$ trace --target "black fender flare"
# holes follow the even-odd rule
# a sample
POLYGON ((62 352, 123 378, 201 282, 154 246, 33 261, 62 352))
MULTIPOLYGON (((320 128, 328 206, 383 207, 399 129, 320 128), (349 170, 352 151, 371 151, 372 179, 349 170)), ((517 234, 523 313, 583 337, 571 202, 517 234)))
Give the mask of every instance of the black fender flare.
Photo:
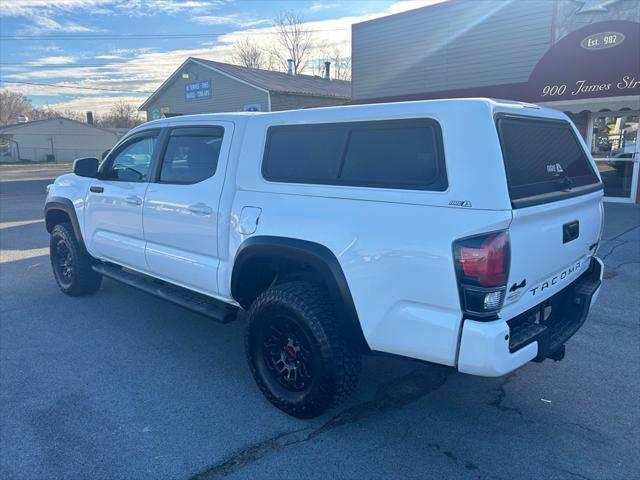
POLYGON ((362 352, 371 352, 370 348, 364 336, 346 278, 338 260, 331 250, 321 244, 305 240, 285 237, 271 236, 255 236, 247 239, 240 246, 235 256, 231 279, 231 295, 245 309, 249 309, 252 299, 243 294, 243 287, 241 279, 243 269, 251 260, 259 258, 271 258, 304 263, 319 273, 328 289, 330 297, 336 309, 336 315, 344 320, 337 323, 341 333, 347 337, 350 345, 355 347, 362 352))
POLYGON ((69 217, 75 236, 82 250, 86 253, 86 247, 83 238, 81 229, 77 218, 77 214, 73 203, 70 199, 63 197, 50 197, 47 201, 44 208, 44 216, 47 232, 51 233, 55 224, 49 220, 49 212, 54 211, 62 211, 69 217))

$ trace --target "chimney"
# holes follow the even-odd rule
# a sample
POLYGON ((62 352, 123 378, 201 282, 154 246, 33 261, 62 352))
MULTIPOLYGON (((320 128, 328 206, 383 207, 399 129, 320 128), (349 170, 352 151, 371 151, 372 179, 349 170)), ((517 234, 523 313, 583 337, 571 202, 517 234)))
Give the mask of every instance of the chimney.
POLYGON ((92 111, 88 111, 86 112, 86 116, 87 124, 90 125, 94 125, 94 119, 92 111))
POLYGON ((330 80, 330 72, 331 62, 329 61, 325 61, 324 63, 325 67, 324 72, 324 78, 328 80, 330 80))
POLYGON ((292 59, 288 59, 287 62, 288 67, 287 72, 287 74, 292 76, 294 75, 293 66, 293 61, 292 59))

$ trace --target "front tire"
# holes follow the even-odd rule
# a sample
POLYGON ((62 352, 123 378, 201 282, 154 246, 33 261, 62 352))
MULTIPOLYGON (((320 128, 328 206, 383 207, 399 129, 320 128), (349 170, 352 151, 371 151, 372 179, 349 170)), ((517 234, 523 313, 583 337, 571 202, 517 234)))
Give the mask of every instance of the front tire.
POLYGON ((295 417, 310 418, 320 415, 327 409, 340 403, 355 389, 361 368, 360 356, 348 346, 344 338, 339 335, 333 310, 323 286, 298 281, 273 286, 257 297, 249 312, 249 321, 245 338, 246 353, 252 374, 261 391, 274 406, 295 417))
POLYGON ((79 296, 89 294, 99 290, 103 277, 92 269, 93 258, 79 245, 70 223, 60 223, 53 228, 50 238, 50 258, 55 280, 63 293, 73 296, 79 296))

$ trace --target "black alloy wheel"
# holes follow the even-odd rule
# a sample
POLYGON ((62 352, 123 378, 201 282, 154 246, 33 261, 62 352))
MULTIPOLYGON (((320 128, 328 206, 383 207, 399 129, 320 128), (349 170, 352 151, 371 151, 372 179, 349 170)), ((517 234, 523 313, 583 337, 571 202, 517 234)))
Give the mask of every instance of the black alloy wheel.
POLYGON ((70 249, 65 240, 66 239, 59 239, 55 246, 54 270, 58 280, 62 286, 68 288, 73 283, 74 266, 73 257, 70 249))
POLYGON ((310 341, 302 330, 292 319, 285 315, 281 315, 272 319, 262 331, 262 340, 261 345, 264 362, 270 375, 281 387, 290 392, 301 392, 307 389, 312 385, 314 377, 314 360, 310 341))
POLYGON ((360 355, 350 347, 337 326, 333 307, 324 286, 300 280, 272 286, 257 297, 250 308, 245 340, 246 354, 253 377, 265 397, 276 407, 293 416, 301 418, 311 418, 340 403, 355 389, 361 368, 360 355))
POLYGON ((68 223, 61 223, 52 228, 50 240, 50 260, 55 280, 62 292, 72 296, 77 296, 89 294, 98 290, 101 284, 102 276, 94 271, 92 267, 95 261, 79 243, 74 234, 73 227, 68 223))

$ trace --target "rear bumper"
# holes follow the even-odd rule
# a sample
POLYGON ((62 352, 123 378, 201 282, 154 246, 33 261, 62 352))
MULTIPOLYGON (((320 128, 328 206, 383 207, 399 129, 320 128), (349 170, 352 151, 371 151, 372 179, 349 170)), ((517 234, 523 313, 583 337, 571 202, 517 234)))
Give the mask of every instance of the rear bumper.
POLYGON ((508 320, 501 319, 488 322, 483 322, 466 319, 463 325, 457 364, 459 372, 491 377, 505 375, 532 360, 541 361, 558 351, 571 336, 573 336, 586 320, 589 310, 599 295, 603 272, 603 262, 594 256, 587 271, 563 290, 532 309, 508 320), (543 320, 545 312, 552 312, 543 320))

